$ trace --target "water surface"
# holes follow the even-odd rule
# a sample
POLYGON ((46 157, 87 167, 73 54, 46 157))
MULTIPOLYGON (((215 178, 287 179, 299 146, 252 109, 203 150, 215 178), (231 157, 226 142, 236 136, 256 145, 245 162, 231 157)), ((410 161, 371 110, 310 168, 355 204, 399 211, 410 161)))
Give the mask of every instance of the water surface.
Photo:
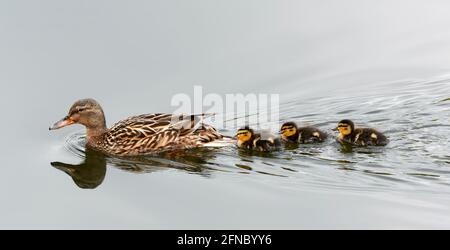
MULTIPOLYGON (((70 228, 233 229, 376 228, 450 228, 450 138, 450 42, 448 2, 439 0, 427 5, 420 1, 329 1, 318 3, 303 1, 229 1, 222 3, 207 1, 129 1, 126 5, 118 1, 80 1, 69 3, 48 0, 5 2, 0 3, 0 80, 1 86, 0 103, 3 107, 0 188, 0 228, 70 228), (194 85, 202 85, 206 93, 280 93, 280 119, 306 125, 315 125, 330 133, 331 140, 319 145, 291 146, 270 154, 253 154, 231 147, 219 149, 198 149, 147 157, 119 159, 84 150, 84 130, 80 125, 49 133, 48 126, 65 115, 71 104, 78 98, 93 97, 103 105, 109 125, 130 115, 158 112, 171 112, 170 99, 176 93, 192 94, 194 85), (332 139, 335 135, 331 130, 340 119, 350 118, 360 126, 374 127, 386 133, 392 142, 386 147, 344 149, 332 139)), ((220 128, 224 134, 233 135, 235 128, 220 128)))

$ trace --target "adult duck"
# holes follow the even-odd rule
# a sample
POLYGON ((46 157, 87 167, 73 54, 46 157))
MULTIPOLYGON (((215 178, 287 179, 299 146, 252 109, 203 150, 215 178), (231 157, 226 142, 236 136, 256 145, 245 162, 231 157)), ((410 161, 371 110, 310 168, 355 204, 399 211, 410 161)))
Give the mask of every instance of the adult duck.
POLYGON ((233 140, 220 134, 214 127, 203 123, 203 119, 206 114, 194 115, 152 114, 147 114, 130 117, 117 123, 110 128, 106 127, 105 116, 103 110, 99 103, 93 99, 83 99, 75 102, 71 107, 67 116, 62 119, 49 128, 51 130, 59 129, 74 124, 80 124, 86 126, 86 147, 102 152, 108 155, 125 156, 138 156, 162 151, 184 149, 208 146, 223 146, 234 142, 233 140))

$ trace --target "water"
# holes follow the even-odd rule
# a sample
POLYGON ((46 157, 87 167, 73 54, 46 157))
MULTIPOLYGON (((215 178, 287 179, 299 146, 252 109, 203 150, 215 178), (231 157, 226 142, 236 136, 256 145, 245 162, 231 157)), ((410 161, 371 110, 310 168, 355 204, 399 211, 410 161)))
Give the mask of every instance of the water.
MULTIPOLYGON (((411 1, 405 3, 351 1, 320 3, 293 1, 229 1, 219 6, 208 1, 168 1, 132 2, 125 6, 119 2, 83 1, 68 4, 57 1, 28 1, 26 5, 13 2, 0 4, 0 30, 3 38, 0 42, 0 70, 3 143, 0 147, 2 163, 0 179, 0 228, 152 228, 156 229, 221 228, 265 229, 304 228, 450 228, 450 153, 448 149, 450 126, 450 45, 450 19, 444 10, 450 6, 444 1, 434 1, 432 5, 411 1), (250 154, 231 147, 220 149, 198 149, 149 157, 122 159, 104 156, 84 149, 84 132, 80 125, 49 133, 48 126, 65 115, 73 101, 89 96, 97 99, 104 107, 108 125, 134 114, 171 111, 170 98, 177 93, 192 94, 194 85, 202 85, 207 93, 280 93, 280 119, 319 127, 335 136, 331 130, 342 118, 350 118, 361 126, 375 127, 387 134, 392 143, 382 148, 343 148, 332 139, 322 144, 294 146, 269 154, 250 154)), ((232 135, 235 128, 229 128, 221 132, 232 135)))

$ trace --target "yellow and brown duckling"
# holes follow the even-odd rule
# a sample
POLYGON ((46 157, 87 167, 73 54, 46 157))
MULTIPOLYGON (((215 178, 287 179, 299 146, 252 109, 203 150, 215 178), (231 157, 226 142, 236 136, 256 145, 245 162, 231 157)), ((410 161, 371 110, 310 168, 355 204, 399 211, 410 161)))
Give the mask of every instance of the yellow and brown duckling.
POLYGON ((147 114, 130 117, 117 123, 110 128, 107 128, 104 113, 99 103, 92 99, 83 99, 74 103, 70 109, 68 115, 53 125, 50 130, 58 129, 64 127, 74 124, 80 124, 86 126, 86 147, 92 149, 102 152, 109 155, 122 156, 135 156, 148 154, 161 151, 192 148, 206 146, 210 143, 217 143, 214 145, 221 145, 232 144, 234 141, 222 135, 211 126, 203 123, 204 114, 196 115, 151 114, 147 114))
POLYGON ((263 133, 255 133, 254 130, 247 126, 242 128, 237 131, 237 147, 242 149, 253 150, 263 152, 269 152, 278 149, 281 145, 280 140, 273 135, 269 133, 261 132, 263 133))
POLYGON ((319 129, 314 127, 298 127, 296 123, 292 122, 286 122, 281 126, 280 133, 283 140, 285 141, 304 144, 311 143, 317 143, 322 142, 327 139, 327 134, 319 129))
POLYGON ((358 146, 383 146, 388 145, 389 141, 385 135, 372 128, 355 128, 354 123, 350 120, 346 119, 339 122, 336 129, 340 132, 337 140, 342 143, 347 143, 358 146))

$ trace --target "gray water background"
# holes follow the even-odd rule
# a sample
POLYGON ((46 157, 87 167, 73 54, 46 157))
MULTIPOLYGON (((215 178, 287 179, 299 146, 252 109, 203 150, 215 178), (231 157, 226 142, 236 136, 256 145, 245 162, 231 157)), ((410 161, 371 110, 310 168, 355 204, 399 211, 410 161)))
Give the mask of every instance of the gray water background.
POLYGON ((2 107, 1 131, 0 228, 61 228, 242 229, 389 228, 450 228, 449 122, 450 72, 450 4, 446 1, 230 1, 19 1, 0 1, 0 103, 2 107), (81 127, 77 126, 54 132, 46 130, 50 124, 65 115, 72 102, 80 98, 95 97, 104 107, 109 125, 130 115, 157 112, 171 112, 170 99, 176 93, 192 93, 194 85, 201 85, 207 93, 280 93, 280 118, 319 126, 328 132, 340 118, 353 118, 358 124, 376 127, 386 132, 393 141, 386 149, 343 151, 332 141, 321 145, 285 150, 270 156, 246 155, 232 148, 209 152, 191 152, 191 156, 170 160, 125 163, 109 159, 105 177, 95 189, 81 189, 68 175, 52 166, 53 161, 76 164, 84 161, 81 127))

